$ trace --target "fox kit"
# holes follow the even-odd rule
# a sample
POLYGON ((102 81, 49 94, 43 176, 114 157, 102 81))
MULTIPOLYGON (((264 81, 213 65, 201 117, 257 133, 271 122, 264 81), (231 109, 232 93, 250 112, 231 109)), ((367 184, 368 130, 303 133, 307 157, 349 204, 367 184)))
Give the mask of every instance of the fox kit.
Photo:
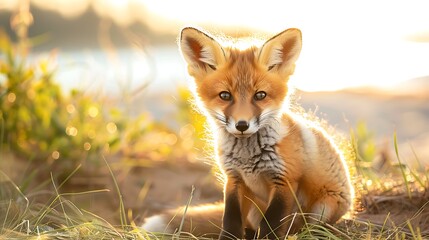
MULTIPOLYGON (((293 74, 296 61, 301 51, 301 32, 297 29, 288 29, 266 41, 263 45, 242 49, 232 46, 223 46, 211 36, 197 29, 188 27, 182 30, 180 38, 180 47, 184 58, 188 65, 188 72, 195 79, 196 96, 208 118, 213 121, 213 129, 217 143, 218 163, 226 178, 224 189, 224 204, 207 207, 191 208, 186 216, 189 231, 195 230, 201 234, 218 232, 220 239, 252 238, 278 238, 297 231, 306 223, 320 220, 333 224, 351 209, 353 192, 348 171, 342 156, 324 131, 284 109, 284 104, 288 91, 288 78, 293 74), (304 213, 305 218, 296 216, 296 213, 304 213), (222 220, 221 226, 213 226, 222 220)), ((143 227, 148 230, 169 231, 178 227, 168 213, 148 218, 143 227), (168 221, 170 225, 166 228, 168 221)))

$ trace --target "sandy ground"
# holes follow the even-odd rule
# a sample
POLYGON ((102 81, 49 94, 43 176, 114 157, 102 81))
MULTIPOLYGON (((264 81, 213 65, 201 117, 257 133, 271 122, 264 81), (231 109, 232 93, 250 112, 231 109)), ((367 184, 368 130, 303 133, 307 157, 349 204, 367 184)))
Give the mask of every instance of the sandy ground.
MULTIPOLYGON (((170 209, 186 205, 189 199, 192 186, 196 187, 191 205, 195 205, 218 202, 222 200, 222 188, 219 182, 212 174, 211 166, 203 164, 183 161, 173 164, 166 162, 155 164, 152 168, 140 167, 129 170, 117 169, 115 174, 123 199, 126 208, 132 210, 134 222, 139 223, 146 217, 170 209)), ((413 197, 409 199, 406 194, 396 194, 391 192, 383 193, 379 192, 359 197, 356 203, 356 211, 352 217, 364 222, 370 221, 381 226, 386 222, 387 226, 406 226, 408 218, 413 226, 421 226, 422 230, 429 229, 429 208, 425 207, 429 199, 429 193, 413 193, 413 197)), ((83 198, 71 199, 75 202, 86 202, 89 209, 112 223, 119 223, 119 215, 118 210, 119 198, 114 186, 112 178, 106 170, 93 180, 89 178, 95 178, 78 174, 71 181, 68 186, 75 190, 79 188, 83 191, 87 187, 81 182, 92 183, 98 182, 98 189, 106 188, 112 190, 109 192, 91 195, 83 198)), ((96 187, 97 183, 90 188, 96 187)))
MULTIPOLYGON (((222 200, 222 188, 218 181, 211 172, 211 166, 201 163, 191 163, 185 160, 158 162, 149 167, 125 167, 120 164, 120 157, 115 156, 106 158, 114 172, 126 210, 131 210, 131 217, 137 224, 141 223, 143 218, 170 209, 185 205, 188 201, 192 186, 196 186, 192 205, 215 202, 222 200)), ((428 159, 429 125, 423 123, 429 122, 429 106, 426 99, 413 99, 391 98, 340 93, 332 94, 307 94, 303 93, 299 101, 306 109, 315 108, 316 101, 320 114, 340 131, 346 132, 361 119, 367 122, 370 129, 383 136, 390 136, 394 130, 398 130, 398 138, 401 144, 412 142, 421 159, 428 159), (340 100, 343 104, 334 104, 340 100)), ((374 193, 360 198, 358 205, 362 206, 354 217, 363 221, 369 221, 382 225, 386 221, 387 225, 398 226, 407 225, 406 220, 412 218, 411 222, 412 226, 421 226, 421 229, 429 229, 429 208, 425 205, 429 200, 429 194, 423 193, 410 199, 403 194, 399 195, 388 193, 374 193)), ((95 193, 68 197, 78 207, 93 212, 113 224, 119 224, 119 194, 116 190, 112 176, 105 165, 92 166, 84 164, 81 169, 62 187, 62 192, 79 192, 93 190, 106 189, 106 192, 95 193)), ((0 169, 8 174, 11 179, 19 184, 32 167, 26 162, 18 159, 14 159, 8 162, 0 160, 0 169)), ((33 185, 35 186, 50 178, 49 171, 56 171, 52 169, 41 170, 33 185)), ((35 200, 46 204, 47 198, 40 194, 35 200)), ((45 188, 52 190, 52 184, 48 184, 45 188)), ((30 190, 30 195, 35 193, 30 190)))
MULTIPOLYGON (((199 163, 191 163, 184 161, 180 161, 173 164, 169 162, 159 162, 150 167, 135 167, 127 169, 123 167, 116 167, 120 160, 116 157, 106 159, 112 167, 116 181, 117 181, 127 214, 137 225, 141 224, 144 218, 163 211, 183 206, 188 202, 192 186, 196 187, 191 205, 217 202, 222 200, 222 187, 212 173, 211 166, 199 163)), ((352 216, 359 221, 341 221, 339 226, 346 224, 367 231, 366 225, 357 223, 370 221, 381 226, 386 222, 386 226, 407 227, 407 220, 410 219, 410 224, 414 227, 420 226, 423 233, 429 229, 429 208, 425 206, 429 201, 429 193, 413 193, 411 200, 404 194, 384 193, 380 192, 358 197, 356 212, 352 216)), ((61 192, 76 193, 93 190, 99 190, 106 189, 106 192, 79 195, 66 197, 79 208, 89 211, 101 217, 113 225, 120 225, 119 202, 120 197, 115 187, 113 179, 106 166, 89 167, 85 165, 61 188, 61 192)), ((20 172, 27 168, 28 164, 21 160, 15 159, 13 165, 1 163, 1 167, 3 171, 11 173, 10 177, 14 181, 21 179, 20 172)), ((37 202, 47 205, 50 194, 44 194, 44 189, 53 190, 52 184, 48 184, 43 189, 29 190, 28 194, 32 202, 37 202)), ((38 172, 44 174, 37 177, 45 180, 49 173, 38 172)), ((35 187, 41 183, 34 182, 35 187)), ((0 186, 5 186, 3 181, 0 186)))

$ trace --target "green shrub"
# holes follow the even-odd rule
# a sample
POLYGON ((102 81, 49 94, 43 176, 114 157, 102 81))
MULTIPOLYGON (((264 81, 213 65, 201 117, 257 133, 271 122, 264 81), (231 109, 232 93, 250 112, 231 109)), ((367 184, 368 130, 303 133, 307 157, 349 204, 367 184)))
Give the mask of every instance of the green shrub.
POLYGON ((52 63, 47 60, 39 61, 35 63, 28 63, 25 58, 16 53, 17 48, 4 33, 0 33, 0 118, 2 147, 6 147, 19 156, 38 162, 45 162, 52 163, 61 160, 61 168, 71 170, 84 160, 99 159, 101 153, 110 151, 119 145, 120 131, 124 126, 123 119, 116 117, 114 120, 109 110, 103 109, 101 103, 77 90, 73 90, 68 94, 64 94, 61 87, 55 81, 55 71, 52 67, 52 63))

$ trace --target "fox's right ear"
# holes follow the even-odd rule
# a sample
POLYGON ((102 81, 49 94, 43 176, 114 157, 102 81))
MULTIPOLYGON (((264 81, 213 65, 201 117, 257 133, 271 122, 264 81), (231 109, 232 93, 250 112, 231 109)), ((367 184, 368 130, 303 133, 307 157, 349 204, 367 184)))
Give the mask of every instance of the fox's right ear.
POLYGON ((180 47, 182 54, 184 58, 188 64, 188 68, 189 74, 195 77, 197 75, 204 74, 210 71, 216 70, 219 65, 225 62, 225 54, 223 49, 219 43, 213 38, 207 34, 195 28, 187 27, 182 29, 180 37, 180 47))

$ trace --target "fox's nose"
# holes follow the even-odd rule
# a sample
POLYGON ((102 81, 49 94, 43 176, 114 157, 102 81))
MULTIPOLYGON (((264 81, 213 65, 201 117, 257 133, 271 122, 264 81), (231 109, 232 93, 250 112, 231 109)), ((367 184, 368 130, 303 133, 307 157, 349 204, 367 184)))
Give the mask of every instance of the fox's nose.
POLYGON ((249 124, 245 121, 241 120, 237 122, 235 126, 238 131, 242 132, 246 131, 249 127, 249 124))

